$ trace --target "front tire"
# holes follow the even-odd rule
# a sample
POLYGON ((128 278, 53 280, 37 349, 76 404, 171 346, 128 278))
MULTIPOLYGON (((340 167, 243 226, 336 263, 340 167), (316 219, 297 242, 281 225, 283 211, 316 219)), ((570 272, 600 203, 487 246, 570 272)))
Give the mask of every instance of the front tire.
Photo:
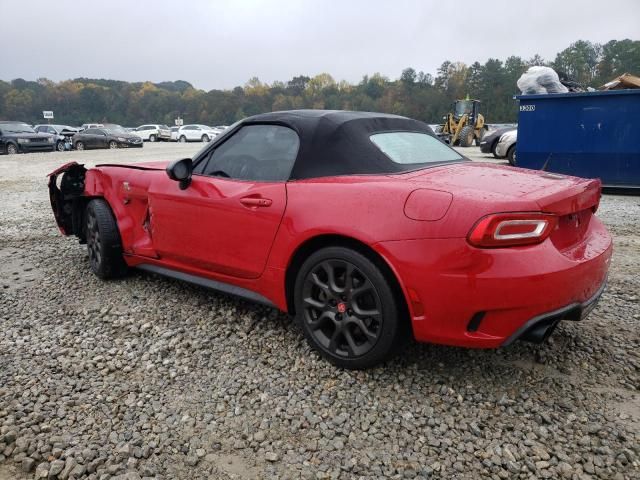
POLYGON ((60 152, 64 152, 65 150, 65 145, 63 141, 58 141, 56 145, 56 151, 60 152))
POLYGON ((13 143, 8 143, 6 147, 6 153, 9 155, 17 154, 18 152, 18 146, 13 143))
POLYGON ((110 149, 116 149, 118 148, 118 144, 117 142, 112 140, 112 141, 108 142, 110 143, 108 144, 110 149))
POLYGON ((461 129, 459 137, 459 146, 464 147, 469 147, 473 145, 474 137, 474 130, 473 126, 467 125, 461 129))
POLYGON ((350 369, 361 369, 376 366, 393 356, 401 342, 403 333, 400 310, 388 280, 377 266, 365 256, 353 250, 342 247, 328 247, 315 252, 303 264, 296 279, 294 296, 297 321, 300 325, 309 344, 325 358, 338 367, 350 369))
POLYGON ((156 135, 152 134, 151 136, 150 134, 149 141, 152 142, 156 142, 157 138, 156 135))
POLYGON ((204 135, 201 137, 201 141, 204 142, 209 142, 209 137, 206 135, 204 135))
POLYGON ((123 257, 123 252, 120 235, 116 221, 108 204, 103 199, 95 199, 88 202, 85 212, 85 231, 90 264, 91 269, 95 275, 102 279, 108 279, 121 277, 126 273, 127 267, 123 257))
POLYGON ((179 142, 182 143, 186 143, 187 139, 186 140, 186 136, 183 135, 179 137, 179 142))

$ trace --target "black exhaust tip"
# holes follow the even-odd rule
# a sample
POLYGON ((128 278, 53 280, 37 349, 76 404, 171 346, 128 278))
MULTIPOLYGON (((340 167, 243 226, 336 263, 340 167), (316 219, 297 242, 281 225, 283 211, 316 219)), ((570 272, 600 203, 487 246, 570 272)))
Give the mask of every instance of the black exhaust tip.
POLYGON ((550 318, 533 325, 521 335, 520 340, 536 344, 540 344, 546 341, 556 328, 562 318, 550 318))

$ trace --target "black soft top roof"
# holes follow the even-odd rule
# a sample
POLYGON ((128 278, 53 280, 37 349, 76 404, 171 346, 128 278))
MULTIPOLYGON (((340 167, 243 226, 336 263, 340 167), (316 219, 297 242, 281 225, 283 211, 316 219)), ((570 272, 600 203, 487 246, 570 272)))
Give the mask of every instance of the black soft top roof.
POLYGON ((291 110, 255 115, 244 120, 241 125, 267 123, 284 125, 296 131, 300 139, 300 146, 290 179, 301 179, 328 176, 360 174, 377 174, 396 173, 420 168, 424 164, 401 164, 393 162, 377 148, 369 138, 374 133, 397 131, 408 131, 424 133, 434 136, 432 130, 425 123, 400 116, 380 113, 345 111, 317 110, 291 110))

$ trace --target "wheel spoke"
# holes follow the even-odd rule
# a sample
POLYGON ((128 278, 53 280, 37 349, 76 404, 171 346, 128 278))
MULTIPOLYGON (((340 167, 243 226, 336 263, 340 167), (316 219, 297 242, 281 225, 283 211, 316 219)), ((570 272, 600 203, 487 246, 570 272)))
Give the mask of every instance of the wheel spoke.
POLYGON ((347 343, 347 348, 349 352, 350 356, 359 356, 366 352, 369 346, 369 341, 362 345, 357 345, 354 339, 351 331, 347 328, 345 328, 342 333, 347 343))
POLYGON ((313 308, 319 309, 323 309, 326 308, 327 304, 310 296, 304 298, 303 301, 305 304, 313 308))
POLYGON ((336 353, 336 351, 338 347, 337 340, 339 336, 343 333, 341 329, 337 327, 330 338, 328 348, 332 353, 336 353))
POLYGON ((352 309, 356 317, 361 318, 359 319, 366 318, 371 318, 376 320, 380 320, 380 316, 381 316, 380 312, 377 308, 371 309, 366 310, 361 308, 355 301, 352 305, 352 309))
POLYGON ((328 276, 328 285, 333 295, 339 295, 343 293, 344 289, 339 287, 337 284, 336 274, 336 270, 335 265, 331 264, 327 264, 324 269, 328 276))
POLYGON ((356 303, 358 297, 367 292, 373 290, 373 284, 369 280, 365 278, 360 286, 354 289, 350 293, 350 299, 356 303))
POLYGON ((349 319, 352 324, 357 326, 367 338, 370 341, 375 341, 377 338, 377 334, 371 331, 364 323, 361 319, 353 316, 349 319))
POLYGON ((321 328, 327 324, 327 322, 331 322, 334 321, 335 314, 330 311, 323 311, 319 317, 315 319, 311 319, 307 322, 310 328, 315 331, 321 328))

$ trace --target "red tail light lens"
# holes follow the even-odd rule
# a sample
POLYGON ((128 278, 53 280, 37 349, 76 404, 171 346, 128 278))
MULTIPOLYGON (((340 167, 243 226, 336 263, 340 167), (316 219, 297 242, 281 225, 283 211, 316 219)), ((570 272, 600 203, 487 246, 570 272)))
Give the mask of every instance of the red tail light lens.
POLYGON ((545 240, 551 233, 557 224, 557 217, 553 215, 540 213, 505 213, 488 215, 479 220, 468 235, 468 240, 471 245, 482 248, 493 248, 537 244, 545 240))

